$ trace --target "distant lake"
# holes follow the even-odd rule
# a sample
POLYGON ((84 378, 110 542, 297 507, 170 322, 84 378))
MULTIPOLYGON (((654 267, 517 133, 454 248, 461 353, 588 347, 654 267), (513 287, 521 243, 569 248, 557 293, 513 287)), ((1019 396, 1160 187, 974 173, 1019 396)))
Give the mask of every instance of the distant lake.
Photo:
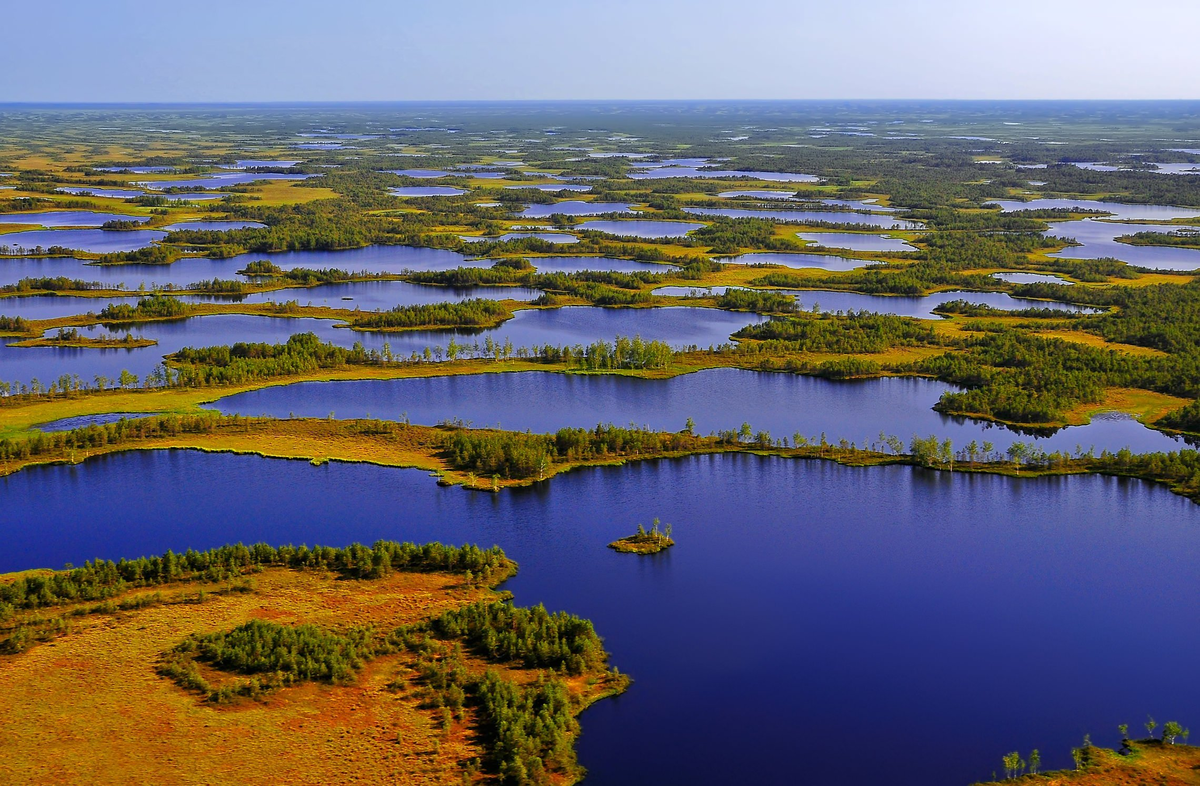
POLYGON ((886 235, 860 233, 815 232, 803 232, 796 235, 801 239, 822 247, 833 248, 842 248, 854 251, 895 252, 914 251, 918 249, 902 239, 890 237, 886 235))
POLYGON ((59 187, 56 191, 76 195, 88 195, 99 198, 105 198, 128 199, 146 196, 146 191, 135 190, 104 188, 78 187, 59 187))
POLYGON ((408 187, 397 187, 389 188, 389 193, 395 196, 402 197, 440 197, 459 196, 468 193, 466 190, 447 186, 410 186, 408 187))
MULTIPOLYGON (((24 224, 39 225, 49 228, 88 227, 98 227, 110 221, 122 221, 145 222, 149 220, 147 216, 142 216, 75 210, 47 211, 27 213, 0 213, 0 224, 24 224)), ((0 245, 4 242, 4 238, 12 235, 0 235, 0 245)))
POLYGON ((767 252, 756 252, 722 259, 718 261, 734 264, 753 265, 760 264, 779 265, 791 268, 819 268, 832 271, 845 271, 859 269, 872 264, 878 264, 878 261, 854 259, 834 255, 818 254, 767 252))
POLYGON ((609 233, 614 235, 647 238, 661 238, 684 237, 690 231, 701 228, 704 224, 672 221, 630 220, 595 220, 585 222, 579 225, 579 229, 596 231, 609 233))
POLYGON ((748 178, 762 181, 781 182, 819 182, 820 178, 812 175, 795 173, 716 170, 706 170, 685 166, 667 166, 631 172, 628 177, 635 180, 675 178, 748 178))
POLYGON ((74 250, 95 253, 109 253, 135 250, 147 247, 165 237, 165 232, 153 230, 113 231, 97 229, 53 229, 16 232, 0 235, 0 246, 7 246, 13 249, 25 249, 29 251, 39 247, 46 248, 60 246, 74 250))
POLYGON ((831 223, 868 225, 885 229, 902 230, 920 229, 924 226, 921 222, 902 220, 886 215, 841 211, 767 210, 724 208, 708 208, 686 207, 682 209, 687 213, 704 216, 721 216, 735 218, 758 218, 795 223, 831 223))
POLYGON ((561 201, 553 204, 532 204, 519 214, 522 218, 542 218, 554 215, 587 216, 609 213, 633 213, 630 203, 609 202, 561 201))
POLYGON ((1098 418, 1086 426, 1069 428, 1037 439, 981 421, 941 415, 932 408, 944 392, 957 390, 952 385, 925 379, 890 378, 845 382, 784 373, 766 373, 734 369, 710 369, 657 381, 618 376, 532 372, 401 379, 299 383, 240 393, 219 400, 210 406, 227 414, 310 417, 373 418, 397 420, 406 414, 413 423, 431 425, 459 418, 475 426, 548 434, 564 427, 593 428, 597 423, 634 424, 656 430, 678 431, 691 416, 700 435, 739 427, 744 421, 779 438, 798 432, 807 438, 826 433, 832 442, 844 438, 866 446, 882 432, 896 435, 906 442, 914 436, 937 435, 961 448, 972 440, 992 442, 1002 451, 1015 441, 1035 442, 1041 449, 1073 451, 1078 444, 1114 451, 1127 447, 1136 451, 1177 450, 1185 443, 1127 418, 1098 418))

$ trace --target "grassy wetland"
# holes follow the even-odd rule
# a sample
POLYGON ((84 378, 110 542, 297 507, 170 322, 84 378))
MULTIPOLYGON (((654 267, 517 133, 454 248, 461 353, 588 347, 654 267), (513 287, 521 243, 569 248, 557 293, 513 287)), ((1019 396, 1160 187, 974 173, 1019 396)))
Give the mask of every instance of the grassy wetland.
POLYGON ((501 551, 379 542, 345 549, 241 546, 121 562, 98 562, 65 572, 34 571, 0 577, 5 616, 0 625, 0 662, 6 745, 13 754, 0 767, 7 780, 126 782, 129 770, 152 766, 160 783, 224 780, 265 784, 286 776, 312 782, 417 783, 501 782, 506 783, 573 782, 582 776, 572 749, 577 713, 593 701, 623 691, 628 681, 606 667, 606 655, 589 623, 565 614, 513 607, 493 587, 517 570, 501 551), (52 759, 39 755, 49 744, 56 752, 52 759))
MULTIPOLYGON (((779 460, 799 474, 862 468, 863 485, 901 470, 936 483, 1046 484, 1081 475, 1146 481, 1200 503, 1200 249, 1200 178, 1151 171, 1138 160, 1185 166, 1197 157, 1166 139, 1199 132, 1192 119, 1159 107, 1131 117, 1112 105, 1067 118, 1055 107, 985 107, 970 116, 936 107, 789 105, 782 111, 748 104, 721 112, 695 105, 505 109, 484 107, 232 108, 227 112, 29 108, 0 116, 0 484, 58 469, 86 474, 150 450, 256 456, 429 473, 428 494, 452 493, 500 506, 611 472, 670 473, 709 460, 759 476, 779 460), (745 374, 722 392, 729 419, 696 426, 684 388, 653 384, 745 374), (855 411, 829 404, 890 383, 937 386, 918 431, 897 394, 855 411), (331 403, 327 411, 221 414, 222 402, 268 391, 331 403), (466 389, 558 417, 535 430, 497 404, 478 425, 451 405, 466 389), (744 414, 752 375, 820 381, 829 388, 760 392, 774 419, 744 414), (439 416, 411 422, 402 396, 426 413, 435 394, 450 402, 439 416), (581 423, 562 401, 591 410, 624 414, 581 423), (1089 439, 1117 414, 1127 420, 1098 448, 1089 439), (653 406, 633 388, 591 385, 593 380, 644 381, 653 406)), ((588 622, 512 606, 495 587, 516 568, 498 552, 484 573, 448 565, 403 568, 379 545, 301 564, 289 556, 108 584, 97 596, 0 606, 0 674, 7 737, 17 748, 0 769, 9 780, 69 780, 100 771, 112 783, 150 757, 163 782, 294 779, 298 782, 571 783, 583 776, 574 752, 582 708, 625 689, 588 622), (244 657, 267 642, 311 652, 320 669, 244 657), (533 653, 548 630, 587 653, 553 662, 533 653), (495 642, 506 625, 537 632, 508 648, 495 642), (55 757, 43 756, 41 728, 53 730, 55 757), (521 714, 544 710, 553 721, 531 725, 521 714)), ((1190 782, 1190 747, 1135 743, 1120 753, 1096 747, 1093 767, 1052 777, 1090 783, 1190 782)), ((950 776, 926 763, 911 770, 922 783, 985 781, 989 767, 965 732, 950 776)), ((638 532, 629 516, 603 538, 616 550, 647 554, 673 544, 671 531, 638 532)), ((0 577, 0 599, 15 586, 50 586, 67 572, 0 577)), ((662 572, 695 553, 690 536, 669 561, 605 555, 662 572)), ((881 761, 846 782, 876 782, 895 768, 881 761)), ((768 783, 783 770, 757 763, 746 775, 768 783)), ((603 759, 598 783, 629 782, 603 759)), ((1080 725, 1109 711, 1089 703, 1080 725)), ((1016 723, 1004 739, 1032 736, 1016 723)))

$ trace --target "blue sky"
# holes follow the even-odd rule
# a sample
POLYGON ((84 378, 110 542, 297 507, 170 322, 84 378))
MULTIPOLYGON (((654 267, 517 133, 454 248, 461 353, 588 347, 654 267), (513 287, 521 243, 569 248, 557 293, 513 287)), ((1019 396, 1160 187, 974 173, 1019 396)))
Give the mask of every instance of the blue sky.
POLYGON ((1196 0, 1090 0, 1010 0, 988 3, 941 0, 688 0, 557 0, 322 0, 207 0, 203 3, 52 0, 43 3, 13 2, 6 7, 0 58, 0 101, 300 101, 532 99, 845 98, 1200 98, 1200 17, 1196 0))

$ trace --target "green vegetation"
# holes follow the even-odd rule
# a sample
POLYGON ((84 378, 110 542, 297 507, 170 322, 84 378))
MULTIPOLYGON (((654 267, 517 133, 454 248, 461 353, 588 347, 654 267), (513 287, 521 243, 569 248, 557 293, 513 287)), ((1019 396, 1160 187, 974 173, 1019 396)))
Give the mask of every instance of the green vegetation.
POLYGON ((661 522, 656 517, 649 532, 639 523, 637 534, 618 539, 607 546, 621 553, 650 554, 658 553, 674 545, 672 534, 672 526, 668 523, 660 533, 659 527, 661 522))

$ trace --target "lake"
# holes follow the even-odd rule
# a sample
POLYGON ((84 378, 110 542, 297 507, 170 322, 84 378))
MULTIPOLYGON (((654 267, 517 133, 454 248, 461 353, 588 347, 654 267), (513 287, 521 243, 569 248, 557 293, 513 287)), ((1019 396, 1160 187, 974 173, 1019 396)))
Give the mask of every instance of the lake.
POLYGON ((20 254, 29 253, 38 248, 47 249, 55 245, 78 251, 97 253, 107 253, 131 251, 147 247, 164 238, 167 233, 156 230, 51 229, 14 232, 0 235, 0 247, 7 246, 20 254))
POLYGON ((554 215, 587 216, 609 213, 632 213, 631 205, 627 203, 586 202, 569 200, 550 204, 532 204, 518 215, 525 218, 542 218, 554 215))
POLYGON ((204 177, 176 180, 141 181, 137 184, 153 190, 163 190, 171 188, 195 188, 214 189, 234 185, 246 184, 260 181, 277 180, 300 180, 322 176, 318 174, 295 174, 260 172, 227 172, 204 177))
POLYGON ((1046 283, 1068 285, 1072 285, 1075 283, 1059 276, 1048 274, 1031 273, 1021 272, 1000 272, 989 274, 994 278, 1004 281, 1017 284, 1046 283))
POLYGON ((547 192, 561 192, 565 191, 578 192, 589 192, 594 188, 590 185, 574 184, 567 184, 515 185, 504 186, 507 189, 513 190, 524 189, 530 189, 547 192))
MULTIPOLYGON (((0 224, 22 224, 37 225, 49 228, 91 227, 98 227, 110 221, 123 221, 146 222, 150 218, 142 216, 75 210, 66 210, 62 211, 48 211, 28 213, 0 213, 0 224)), ((0 243, 4 238, 12 235, 0 235, 0 243)))
MULTIPOLYGON (((732 333, 749 324, 765 321, 760 315, 691 307, 637 308, 605 308, 589 306, 572 306, 554 309, 523 310, 497 328, 479 331, 455 330, 406 331, 389 333, 356 331, 335 327, 337 320, 236 315, 214 315, 171 321, 113 326, 113 330, 158 341, 157 346, 129 349, 42 347, 21 348, 0 344, 0 379, 27 382, 36 377, 46 382, 65 373, 77 374, 89 382, 98 374, 114 379, 124 368, 142 377, 160 363, 162 357, 186 346, 199 347, 248 342, 283 343, 293 334, 311 331, 323 339, 347 348, 358 342, 371 349, 381 349, 387 343, 395 354, 407 357, 428 347, 447 346, 452 338, 459 344, 483 344, 488 336, 501 344, 511 340, 513 348, 589 344, 598 340, 612 341, 617 335, 664 341, 679 349, 692 345, 705 348, 728 342, 732 333)), ((102 326, 84 334, 93 335, 110 332, 102 326)), ((300 293, 280 299, 304 299, 300 293)), ((97 313, 106 301, 94 301, 97 313)))
POLYGON ((706 170, 688 166, 665 166, 630 172, 628 176, 633 180, 676 178, 711 178, 715 179, 734 178, 742 178, 772 182, 819 182, 820 178, 812 175, 795 173, 717 170, 706 170))
POLYGON ((631 220, 594 220, 581 223, 577 228, 583 230, 591 230, 621 236, 647 238, 682 238, 690 231, 701 228, 705 224, 673 221, 631 220))
POLYGON ((1116 237, 1144 231, 1170 232, 1177 228, 1154 225, 1109 222, 1086 219, 1077 221, 1056 222, 1048 234, 1063 238, 1072 238, 1083 245, 1068 247, 1050 256, 1066 259, 1094 259, 1112 257, 1140 267, 1162 270, 1190 271, 1200 269, 1200 249, 1168 246, 1143 246, 1117 242, 1116 237))
POLYGON ((819 268, 832 271, 845 271, 858 269, 873 264, 878 264, 878 260, 860 260, 825 254, 782 253, 778 252, 756 252, 718 260, 724 263, 750 265, 778 265, 791 268, 819 268))
POLYGON ((845 211, 764 210, 723 208, 703 208, 685 207, 683 212, 703 216, 721 216, 733 218, 759 218, 782 222, 812 224, 819 223, 858 224, 901 231, 906 230, 920 229, 924 226, 919 222, 897 219, 891 216, 845 211))
POLYGON ((388 189, 389 193, 395 196, 402 197, 428 197, 451 196, 460 196, 467 193, 467 190, 446 186, 412 186, 408 187, 394 187, 388 189))
POLYGON ((1016 200, 989 200, 989 204, 996 204, 1004 211, 1014 211, 1057 208, 1066 209, 1075 207, 1087 210, 1103 210, 1113 214, 1111 218, 1115 220, 1135 221, 1142 220, 1171 220, 1177 218, 1187 218, 1200 217, 1200 210, 1163 205, 1146 205, 1082 199, 1040 198, 1024 202, 1016 200))
POLYGON ((146 196, 146 192, 134 190, 105 188, 75 187, 61 187, 55 190, 61 192, 76 195, 86 195, 101 198, 128 199, 146 196))
POLYGON ((679 431, 690 416, 700 435, 738 428, 744 421, 779 438, 799 433, 807 438, 847 439, 863 447, 878 439, 880 432, 897 436, 907 444, 912 437, 935 434, 962 449, 971 441, 990 441, 1001 451, 1016 441, 1035 443, 1044 450, 1073 452, 1078 445, 1114 452, 1126 447, 1138 452, 1179 450, 1187 444, 1126 417, 1097 417, 1088 425, 1063 429, 1052 435, 1036 438, 984 421, 943 415, 931 409, 943 393, 956 387, 928 379, 888 378, 845 382, 785 373, 765 373, 735 369, 711 369, 663 380, 537 372, 403 379, 300 383, 235 394, 210 405, 227 414, 311 417, 378 418, 431 425, 458 418, 474 425, 548 434, 567 426, 590 428, 599 423, 634 424, 656 430, 679 431))
POLYGON ((817 246, 832 248, 842 248, 853 251, 896 252, 916 251, 915 247, 902 239, 880 234, 824 232, 804 232, 796 234, 799 238, 817 246))
POLYGON ((382 538, 500 545, 522 568, 505 586, 520 604, 568 610, 593 620, 616 666, 635 679, 628 693, 585 711, 579 748, 590 786, 791 784, 958 786, 989 777, 1006 751, 1041 749, 1046 769, 1070 766, 1069 750, 1088 731, 1097 744, 1115 745, 1117 723, 1186 717, 1200 702, 1200 683, 1188 669, 1133 667, 1166 655, 1186 665, 1200 657, 1200 606, 1195 569, 1200 557, 1200 507, 1159 487, 1121 479, 1085 477, 1026 479, 935 473, 907 467, 851 468, 821 462, 747 456, 711 456, 576 471, 530 489, 493 494, 438 487, 423 471, 182 451, 137 451, 70 466, 37 467, 0 480, 0 509, 36 512, 36 524, 0 529, 0 569, 9 571, 255 541, 339 545, 382 538), (657 516, 674 525, 676 548, 653 559, 617 554, 604 546, 657 516))

